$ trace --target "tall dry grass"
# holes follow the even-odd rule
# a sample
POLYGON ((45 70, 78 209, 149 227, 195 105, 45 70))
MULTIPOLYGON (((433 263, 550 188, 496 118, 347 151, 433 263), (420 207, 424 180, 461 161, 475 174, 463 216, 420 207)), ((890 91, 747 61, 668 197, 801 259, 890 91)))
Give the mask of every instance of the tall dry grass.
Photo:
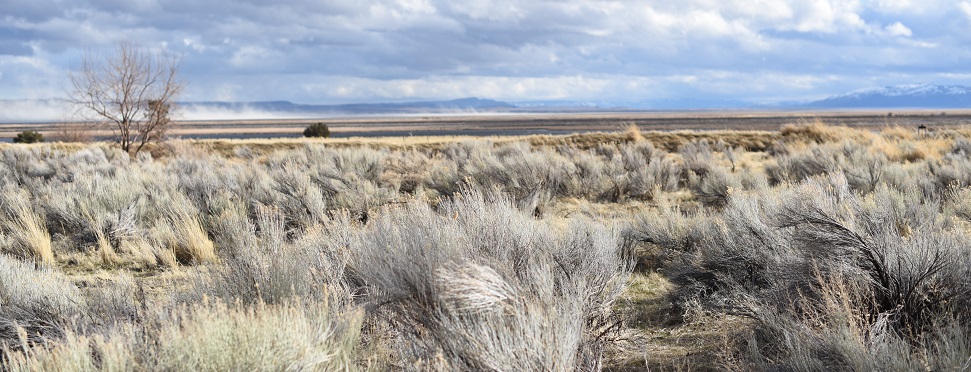
POLYGON ((0 202, 3 213, 2 221, 3 221, 12 244, 12 252, 21 257, 30 259, 40 264, 48 266, 54 264, 54 257, 50 235, 42 217, 35 213, 27 199, 30 197, 22 193, 6 193, 0 202))

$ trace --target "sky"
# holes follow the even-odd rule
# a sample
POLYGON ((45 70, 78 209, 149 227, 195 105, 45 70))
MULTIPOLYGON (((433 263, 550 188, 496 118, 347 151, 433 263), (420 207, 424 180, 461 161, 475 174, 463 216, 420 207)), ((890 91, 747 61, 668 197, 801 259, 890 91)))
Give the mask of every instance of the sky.
POLYGON ((393 102, 477 97, 515 102, 536 100, 629 101, 680 99, 737 100, 764 103, 811 100, 858 89, 911 83, 971 84, 971 0, 724 0, 534 1, 344 0, 229 1, 225 0, 0 0, 0 99, 42 99, 66 96, 68 70, 76 68, 83 53, 108 51, 121 40, 130 40, 148 48, 182 56, 181 76, 189 83, 182 101, 253 101, 286 100, 299 103, 393 102))

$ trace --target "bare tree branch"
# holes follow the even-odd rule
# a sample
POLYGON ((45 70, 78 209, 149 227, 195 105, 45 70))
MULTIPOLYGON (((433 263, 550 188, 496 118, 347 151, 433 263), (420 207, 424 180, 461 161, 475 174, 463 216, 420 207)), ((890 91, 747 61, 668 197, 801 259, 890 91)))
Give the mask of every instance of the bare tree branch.
POLYGON ((97 57, 87 52, 82 58, 80 68, 69 73, 72 85, 71 100, 77 108, 77 112, 83 119, 99 123, 105 128, 110 130, 122 149, 133 155, 141 151, 146 144, 161 140, 174 123, 169 117, 175 109, 175 101, 185 88, 185 84, 178 76, 181 58, 159 52, 148 51, 129 41, 122 41, 117 44, 112 54, 97 57))

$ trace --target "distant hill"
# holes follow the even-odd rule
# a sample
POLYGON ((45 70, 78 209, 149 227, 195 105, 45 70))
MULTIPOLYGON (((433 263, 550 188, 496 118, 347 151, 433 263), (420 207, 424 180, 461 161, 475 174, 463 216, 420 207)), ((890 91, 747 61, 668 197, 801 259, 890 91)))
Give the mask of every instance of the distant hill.
POLYGON ((971 108, 971 87, 955 85, 914 84, 916 85, 904 85, 862 90, 839 95, 806 104, 805 107, 818 108, 971 108))
POLYGON ((643 110, 699 110, 722 109, 740 109, 757 107, 757 105, 751 102, 737 100, 719 99, 679 98, 681 99, 656 99, 635 101, 631 100, 590 100, 582 101, 560 100, 538 100, 514 102, 520 109, 538 111, 542 110, 557 111, 586 110, 600 110, 613 111, 632 110, 636 111, 643 110))
POLYGON ((272 113, 303 114, 397 114, 437 112, 474 111, 496 111, 517 108, 513 105, 505 102, 473 97, 446 101, 436 101, 392 103, 321 105, 298 104, 287 101, 237 102, 184 102, 179 105, 186 109, 253 110, 272 113))
MULTIPOLYGON (((730 110, 847 109, 971 109, 971 87, 958 85, 914 84, 859 90, 812 102, 794 102, 763 104, 738 100, 711 98, 685 98, 632 100, 526 100, 513 103, 475 97, 450 100, 386 103, 361 103, 324 105, 295 103, 287 101, 232 102, 180 102, 180 120, 237 120, 288 119, 364 115, 449 114, 502 113, 613 112, 652 110, 730 110)), ((72 120, 74 111, 68 101, 57 99, 23 99, 19 100, 0 100, 0 123, 40 123, 72 120)))

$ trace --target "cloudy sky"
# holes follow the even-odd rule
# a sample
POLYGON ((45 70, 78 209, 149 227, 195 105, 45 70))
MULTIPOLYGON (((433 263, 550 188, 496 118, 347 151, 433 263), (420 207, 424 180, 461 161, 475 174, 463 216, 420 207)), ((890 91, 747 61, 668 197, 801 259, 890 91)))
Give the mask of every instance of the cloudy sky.
POLYGON ((764 102, 813 99, 862 88, 910 83, 971 84, 971 1, 951 0, 637 0, 604 1, 562 0, 503 1, 485 0, 322 0, 240 1, 218 0, 0 0, 0 99, 64 97, 67 70, 77 65, 83 50, 107 50, 124 37, 147 46, 183 55, 182 75, 190 83, 183 101, 232 101, 287 100, 302 103, 370 102, 477 97, 513 101, 538 100, 573 100, 734 99, 764 102))

